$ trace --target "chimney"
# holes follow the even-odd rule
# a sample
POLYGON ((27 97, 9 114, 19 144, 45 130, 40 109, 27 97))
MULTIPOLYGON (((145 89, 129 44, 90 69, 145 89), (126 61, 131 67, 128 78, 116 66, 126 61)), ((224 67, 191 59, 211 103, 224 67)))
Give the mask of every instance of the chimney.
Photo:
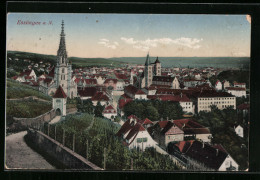
POLYGON ((219 150, 220 149, 216 149, 216 156, 218 156, 219 150))
POLYGON ((181 91, 180 97, 182 98, 183 95, 181 91))
POLYGON ((202 144, 202 148, 204 148, 205 144, 203 140, 202 144))

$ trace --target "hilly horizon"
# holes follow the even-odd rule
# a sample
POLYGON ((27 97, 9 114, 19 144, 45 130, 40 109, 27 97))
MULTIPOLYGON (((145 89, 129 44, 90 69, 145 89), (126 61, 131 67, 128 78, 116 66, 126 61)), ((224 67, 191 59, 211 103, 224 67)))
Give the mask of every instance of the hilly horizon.
MULTIPOLYGON (((243 68, 248 69, 249 67, 250 61, 250 57, 158 57, 158 58, 161 63, 163 67, 170 67, 174 66, 181 67, 200 67, 209 66, 223 68, 227 67, 228 68, 243 68)), ((135 64, 144 64, 146 59, 146 55, 145 57, 123 57, 101 58, 103 57, 97 58, 88 58, 76 57, 72 56, 67 58, 74 64, 82 66, 87 65, 95 65, 95 64, 107 66, 110 65, 118 65, 122 63, 135 64)), ((56 55, 49 55, 29 52, 15 51, 7 51, 7 53, 16 54, 20 56, 21 55, 32 56, 43 56, 48 59, 52 61, 56 61, 56 55)), ((151 64, 155 61, 157 57, 151 56, 150 57, 151 64)))

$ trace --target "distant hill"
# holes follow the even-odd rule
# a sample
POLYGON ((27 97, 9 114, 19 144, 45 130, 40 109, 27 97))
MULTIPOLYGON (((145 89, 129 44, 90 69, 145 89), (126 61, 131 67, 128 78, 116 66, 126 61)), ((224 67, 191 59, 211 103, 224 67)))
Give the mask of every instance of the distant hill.
MULTIPOLYGON (((205 67, 226 68, 238 68, 249 69, 250 57, 158 57, 162 64, 162 67, 205 67)), ((95 66, 121 66, 127 64, 125 63, 132 64, 144 64, 147 57, 130 57, 108 58, 89 58, 69 57, 68 60, 71 61, 74 67, 95 66)), ((55 66, 56 62, 56 55, 47 55, 34 53, 15 51, 7 51, 7 57, 17 58, 22 59, 29 59, 36 63, 39 63, 39 61, 48 62, 55 66)), ((150 57, 151 62, 154 62, 156 59, 156 57, 150 57)), ((9 61, 7 64, 8 65, 9 61)))
MULTIPOLYGON (((209 67, 230 68, 241 68, 248 69, 249 67, 250 61, 250 57, 159 57, 160 62, 161 62, 163 67, 209 67)), ((121 57, 119 58, 109 58, 109 60, 125 62, 125 63, 129 63, 130 62, 136 64, 144 64, 146 59, 146 57, 121 57)), ((156 57, 150 57, 151 62, 153 63, 156 59, 156 57)))

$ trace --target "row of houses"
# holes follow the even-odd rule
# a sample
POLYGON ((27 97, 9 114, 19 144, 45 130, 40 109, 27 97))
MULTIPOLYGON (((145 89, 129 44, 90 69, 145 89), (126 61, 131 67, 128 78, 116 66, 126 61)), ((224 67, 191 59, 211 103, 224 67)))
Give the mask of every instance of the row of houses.
POLYGON ((182 161, 188 169, 192 170, 217 171, 237 171, 239 167, 237 163, 228 153, 221 144, 211 144, 211 140, 212 136, 208 128, 201 125, 195 121, 191 119, 187 119, 169 120, 163 121, 153 122, 146 118, 142 120, 134 115, 130 115, 117 133, 116 136, 123 138, 123 144, 129 148, 129 149, 136 148, 143 151, 147 148, 159 146, 166 150, 171 155, 177 158, 182 161))

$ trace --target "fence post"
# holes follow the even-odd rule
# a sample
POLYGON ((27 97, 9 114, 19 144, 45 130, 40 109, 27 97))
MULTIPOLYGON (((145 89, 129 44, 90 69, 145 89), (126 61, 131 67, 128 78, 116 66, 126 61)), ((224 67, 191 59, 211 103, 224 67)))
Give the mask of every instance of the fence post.
POLYGON ((131 170, 133 170, 133 158, 131 158, 131 170))
POLYGON ((75 134, 73 134, 73 147, 72 148, 74 149, 72 149, 74 153, 75 149, 75 134))
POLYGON ((88 161, 88 141, 87 139, 86 150, 86 158, 88 161))
POLYGON ((50 124, 48 122, 48 126, 46 127, 48 127, 47 132, 48 137, 49 135, 50 124))
POLYGON ((63 140, 62 143, 64 147, 65 145, 65 130, 63 128, 63 140))
POLYGON ((56 141, 56 124, 55 127, 55 134, 54 138, 56 141))
POLYGON ((106 168, 106 148, 104 148, 104 171, 106 168))

